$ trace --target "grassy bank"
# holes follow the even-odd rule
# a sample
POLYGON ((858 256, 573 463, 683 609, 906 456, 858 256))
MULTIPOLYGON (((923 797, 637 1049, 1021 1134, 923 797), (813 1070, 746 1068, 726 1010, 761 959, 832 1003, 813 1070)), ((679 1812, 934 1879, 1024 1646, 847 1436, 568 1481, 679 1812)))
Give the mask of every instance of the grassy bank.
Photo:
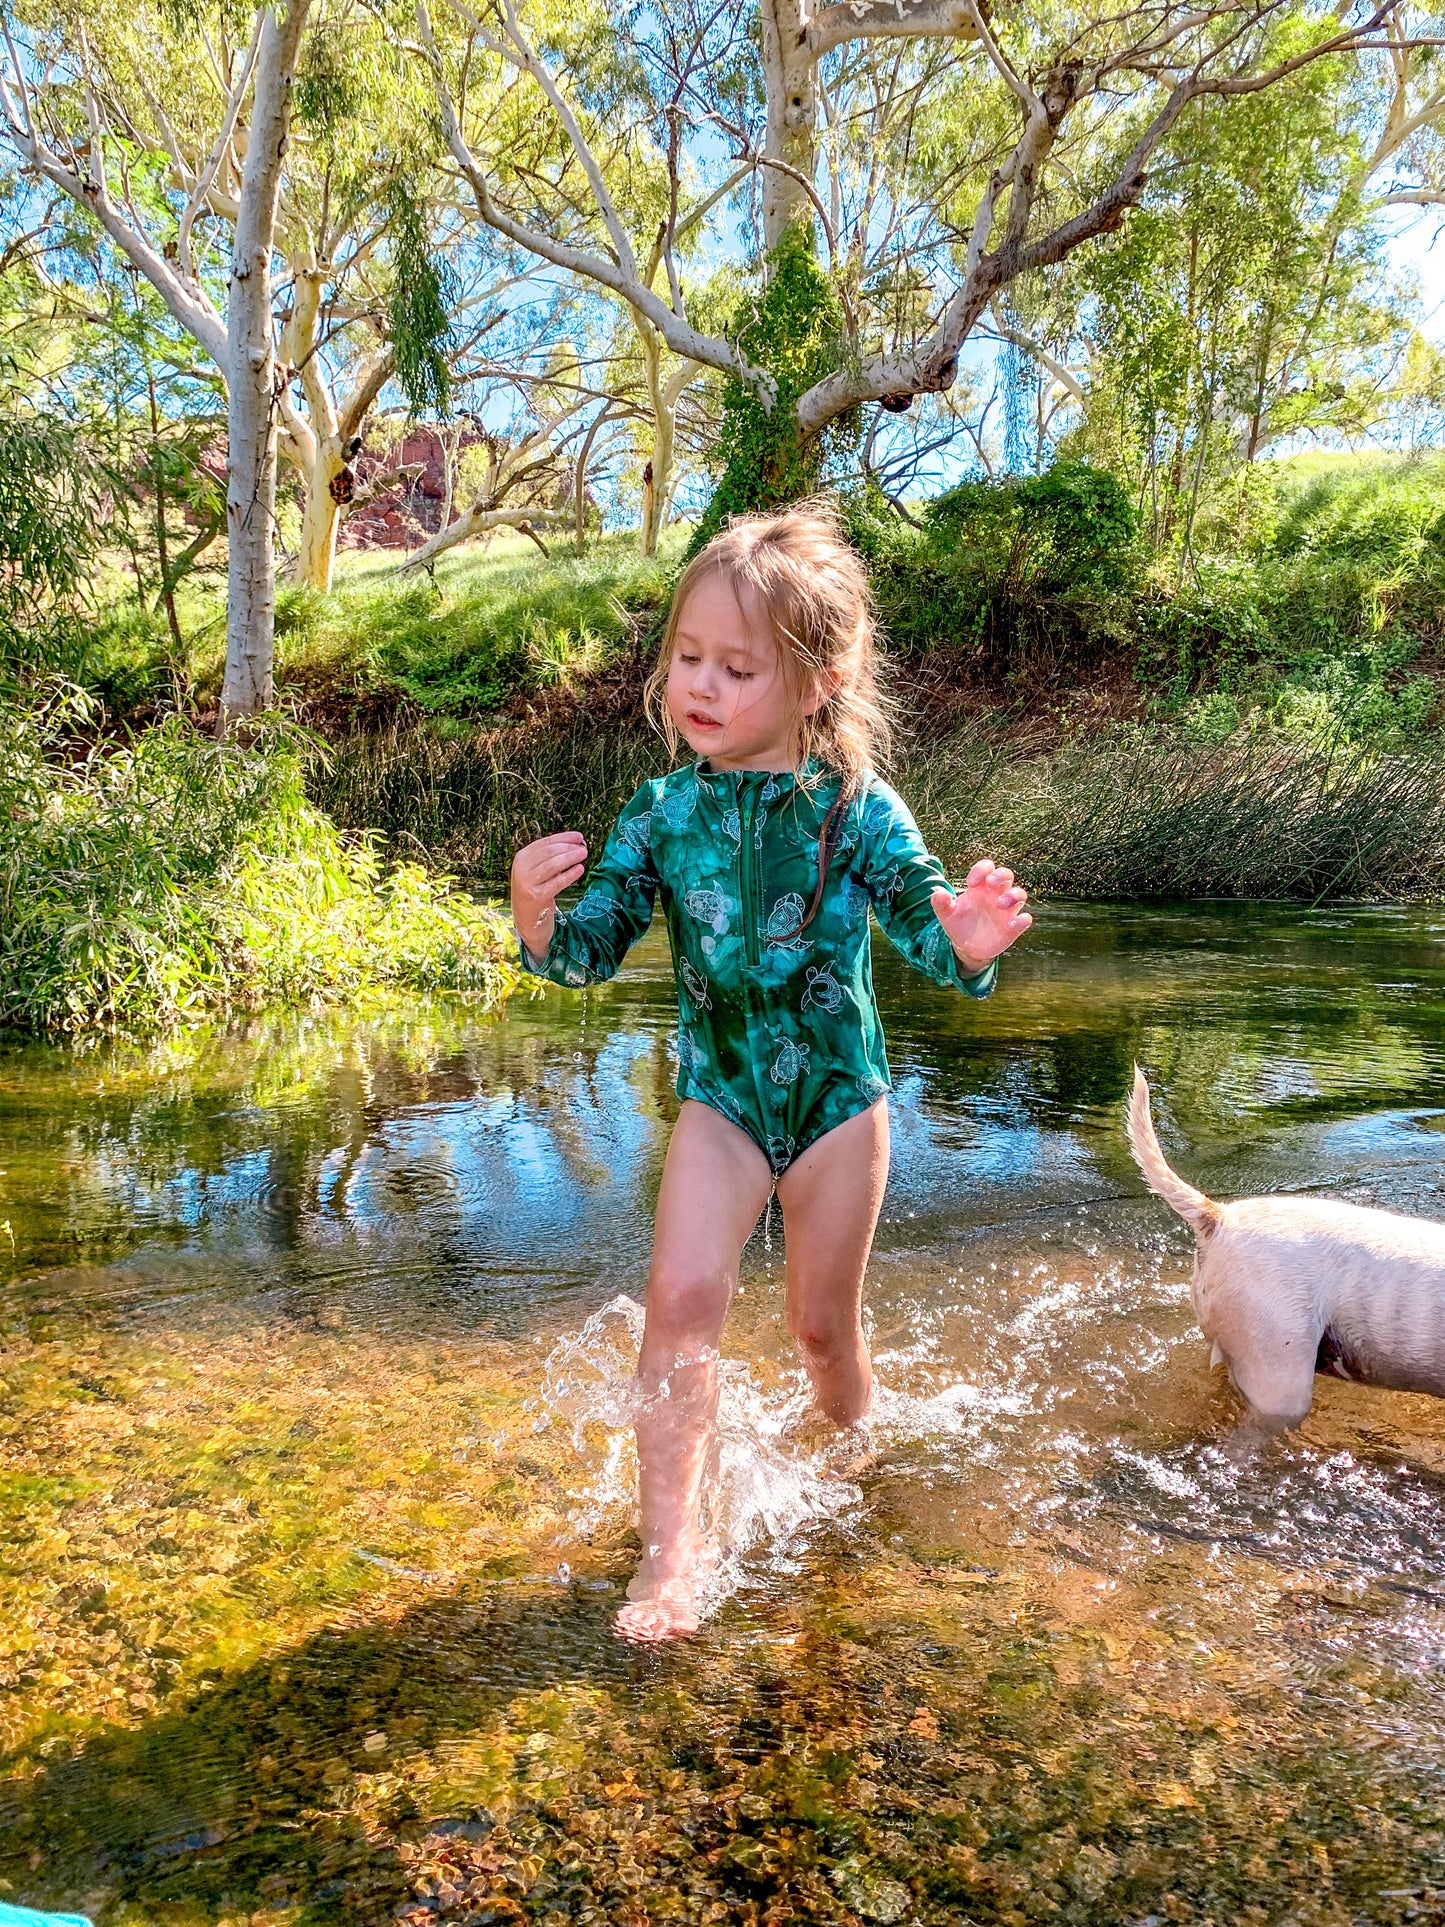
MULTIPOLYGON (((1432 745, 1384 755, 1341 740, 1320 742, 1243 729, 1216 743, 1130 724, 1073 736, 1047 751, 1036 751, 1004 721, 971 721, 906 747, 892 773, 933 847, 956 874, 982 853, 1007 861, 1039 891, 1068 896, 1266 897, 1304 900, 1437 898, 1445 894, 1445 769, 1432 745)), ((418 845, 453 870, 501 884, 517 844, 552 828, 579 828, 595 848, 636 783, 667 766, 665 750, 641 725, 597 725, 582 711, 564 724, 454 736, 411 726, 357 735, 336 746, 333 764, 313 780, 339 819, 371 823, 400 843, 418 845)))
MULTIPOLYGON (((987 845, 1044 888, 1061 893, 1404 897, 1439 894, 1445 874, 1445 756, 1445 460, 1315 457, 1254 468, 1202 518, 1191 556, 1150 554, 1118 485, 1096 471, 1060 466, 1043 477, 956 489, 904 520, 880 502, 849 504, 850 528, 871 569, 904 727, 896 778, 952 863, 987 845)), ((399 854, 424 855, 477 882, 500 882, 520 840, 566 824, 598 840, 621 802, 665 754, 640 717, 638 696, 686 536, 677 530, 656 563, 638 559, 631 536, 605 538, 582 559, 513 541, 443 559, 433 578, 399 579, 389 558, 344 559, 332 597, 282 595, 278 674, 284 698, 328 738, 331 756, 308 776, 312 798, 351 831, 379 831, 399 854)), ((163 701, 169 675, 203 714, 219 679, 221 627, 213 588, 199 588, 190 607, 191 658, 177 671, 136 626, 94 630, 86 674, 113 702, 163 701)))

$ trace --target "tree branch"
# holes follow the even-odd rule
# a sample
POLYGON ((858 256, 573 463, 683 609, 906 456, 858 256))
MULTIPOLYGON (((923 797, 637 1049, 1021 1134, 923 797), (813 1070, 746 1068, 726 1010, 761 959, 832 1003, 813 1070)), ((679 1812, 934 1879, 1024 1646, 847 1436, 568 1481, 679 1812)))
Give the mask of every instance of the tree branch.
POLYGON ((651 323, 673 352, 736 375, 756 390, 769 407, 776 394, 776 385, 764 370, 754 367, 724 339, 704 334, 692 327, 635 274, 607 258, 563 243, 514 219, 494 203, 484 174, 463 136, 432 32, 425 0, 416 0, 420 34, 432 70, 445 137, 458 168, 475 196, 478 212, 486 224, 532 254, 610 290, 651 323))
POLYGON ((843 4, 826 5, 809 23, 798 41, 817 57, 851 41, 890 38, 953 37, 966 40, 978 37, 976 14, 969 0, 843 0, 843 4))

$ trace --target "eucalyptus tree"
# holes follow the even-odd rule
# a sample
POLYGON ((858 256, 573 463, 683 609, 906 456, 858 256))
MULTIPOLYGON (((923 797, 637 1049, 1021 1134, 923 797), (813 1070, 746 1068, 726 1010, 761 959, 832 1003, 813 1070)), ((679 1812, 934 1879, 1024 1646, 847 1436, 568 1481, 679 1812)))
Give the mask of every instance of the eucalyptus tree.
POLYGON ((1133 478, 1139 507, 1155 540, 1189 547, 1196 510, 1244 467, 1301 435, 1365 435, 1393 416, 1407 386, 1420 387, 1407 292, 1383 248, 1381 208, 1400 195, 1417 202, 1445 96, 1418 85, 1405 114, 1399 84, 1436 64, 1426 36, 1395 12, 1388 46, 1315 60, 1257 98, 1230 103, 1200 100, 1178 121, 1141 209, 1108 245, 1079 255, 1053 275, 1028 277, 1012 290, 1010 339, 1025 344, 1045 388, 1068 384, 1069 446, 1133 478), (1411 153, 1416 187, 1399 189, 1411 153))
POLYGON ((275 479, 272 252, 295 73, 311 0, 291 0, 283 17, 267 6, 256 14, 248 42, 233 45, 224 19, 177 28, 160 15, 138 20, 134 9, 19 12, 17 27, 5 20, 6 69, 0 76, 0 130, 27 169, 89 211, 122 256, 147 277, 175 316, 223 373, 228 389, 228 631, 222 714, 251 712, 270 698, 274 614, 273 524, 275 479), (216 252, 218 216, 229 221, 233 236, 228 272, 216 252), (204 40, 207 58, 192 58, 204 40))
POLYGON ((441 528, 401 564, 403 572, 431 567, 438 556, 461 544, 500 529, 523 530, 546 551, 539 531, 574 524, 574 493, 602 426, 624 411, 618 397, 595 384, 609 373, 607 365, 589 366, 565 332, 570 304, 557 300, 546 304, 514 326, 497 346, 498 360, 483 357, 456 370, 458 411, 448 431, 449 483, 441 528), (453 517, 454 497, 463 503, 453 517))
POLYGON ((954 386, 962 349, 1001 293, 1114 230, 1145 200, 1151 168, 1192 106, 1268 92, 1321 58, 1388 49, 1396 34, 1389 10, 1306 0, 1222 0, 1202 7, 1177 0, 991 13, 977 0, 760 0, 744 9, 709 9, 699 0, 665 0, 645 13, 608 15, 590 1, 534 15, 527 0, 416 0, 417 44, 430 66, 447 147, 481 221, 510 244, 619 298, 675 357, 717 372, 729 410, 724 504, 781 497, 809 483, 830 443, 873 401, 895 411, 954 386), (739 266, 739 301, 726 325, 706 321, 692 302, 687 252, 739 266))
POLYGON ((447 358, 485 323, 493 291, 485 262, 466 280, 447 276, 448 239, 459 235, 457 218, 438 198, 426 98, 407 86, 405 65, 360 0, 292 0, 248 14, 223 0, 128 5, 21 0, 4 25, 5 68, 0 74, 0 132, 30 176, 86 210, 117 255, 145 278, 218 372, 227 396, 229 585, 223 716, 255 711, 271 699, 277 450, 298 471, 304 503, 297 578, 328 587, 347 458, 381 390, 394 379, 420 407, 445 398, 447 358))

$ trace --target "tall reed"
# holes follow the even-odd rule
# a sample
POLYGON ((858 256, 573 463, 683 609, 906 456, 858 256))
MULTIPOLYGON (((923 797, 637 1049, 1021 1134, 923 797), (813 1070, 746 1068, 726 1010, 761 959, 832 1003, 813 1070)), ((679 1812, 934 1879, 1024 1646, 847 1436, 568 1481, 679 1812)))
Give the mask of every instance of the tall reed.
MULTIPOLYGON (((955 872, 984 852, 1008 861, 1039 890, 1072 896, 1263 897, 1302 901, 1445 897, 1445 763, 1433 744, 1407 754, 1377 754, 1345 742, 1319 744, 1242 730, 1214 745, 1134 729, 1076 738, 1047 755, 1030 752, 1000 726, 979 721, 905 743, 894 777, 933 846, 955 872)), ((555 727, 502 726, 458 737, 423 726, 350 737, 336 746, 330 768, 312 773, 313 793, 340 822, 370 826, 472 878, 500 886, 519 843, 561 827, 579 829, 597 849, 617 810, 640 781, 666 767, 666 753, 642 721, 600 721, 580 711, 555 727)))

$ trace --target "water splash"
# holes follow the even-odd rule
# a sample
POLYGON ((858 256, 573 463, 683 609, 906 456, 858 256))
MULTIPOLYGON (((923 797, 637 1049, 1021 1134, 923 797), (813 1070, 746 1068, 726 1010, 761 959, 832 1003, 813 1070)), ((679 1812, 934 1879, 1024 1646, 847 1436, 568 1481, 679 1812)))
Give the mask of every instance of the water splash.
MULTIPOLYGON (((859 1487, 839 1471, 837 1434, 815 1444, 806 1437, 810 1399, 799 1375, 765 1389, 745 1362, 724 1359, 719 1362, 716 1436, 703 1495, 703 1523, 717 1550, 699 1597, 705 1616, 741 1589, 796 1571, 809 1534, 819 1524, 854 1513, 863 1500, 859 1487)), ((568 1516, 568 1533, 585 1542, 620 1537, 637 1524, 637 1461, 632 1431, 640 1399, 634 1376, 644 1321, 643 1307, 625 1294, 615 1297, 555 1345, 546 1363, 537 1425, 566 1424, 585 1469, 568 1516)))

